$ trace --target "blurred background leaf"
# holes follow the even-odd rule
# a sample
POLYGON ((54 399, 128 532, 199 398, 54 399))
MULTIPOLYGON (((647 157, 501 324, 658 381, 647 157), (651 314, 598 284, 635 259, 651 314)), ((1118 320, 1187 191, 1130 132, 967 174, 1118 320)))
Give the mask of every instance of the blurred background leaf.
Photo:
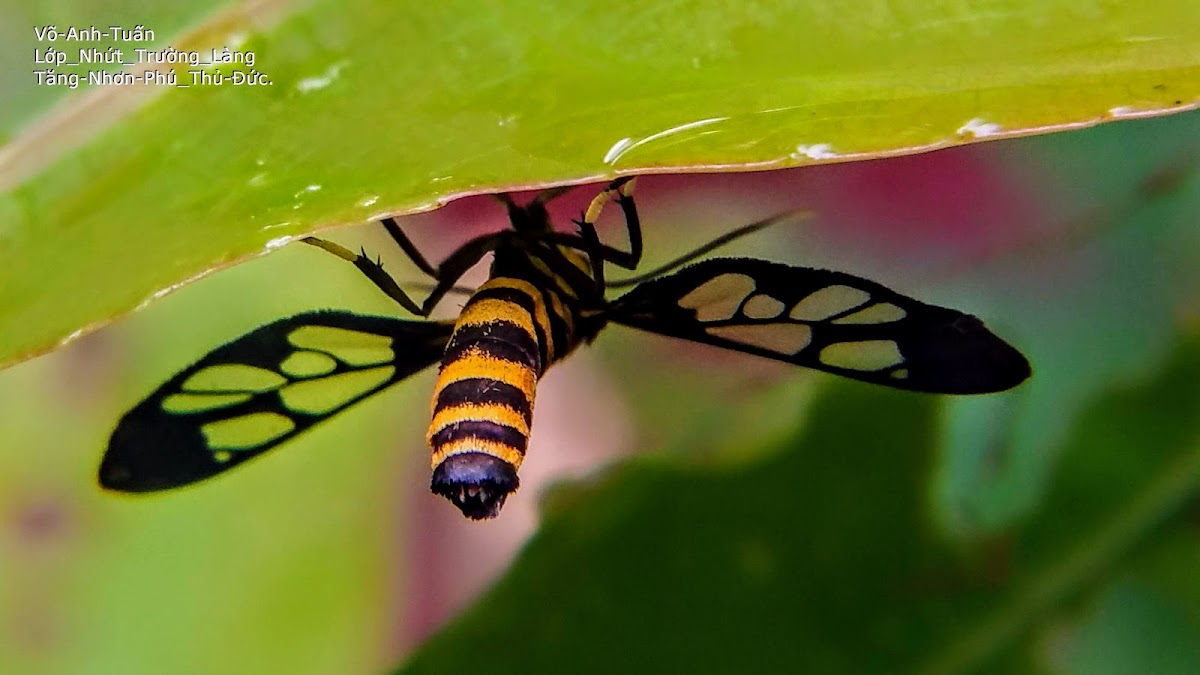
POLYGON ((928 487, 939 418, 936 400, 843 383, 822 388, 807 427, 768 460, 739 471, 706 471, 634 461, 559 510, 552 508, 543 527, 504 580, 450 628, 429 641, 402 673, 466 670, 485 657, 491 672, 551 672, 568 664, 577 672, 915 672, 1093 672, 1091 661, 1106 662, 1106 672, 1194 672, 1200 665, 1199 605, 1141 578, 1139 555, 1150 533, 1188 539, 1182 557, 1162 567, 1193 596, 1198 584, 1190 574, 1199 541, 1182 508, 1193 498, 1200 473, 1200 338, 1192 335, 1149 382, 1109 395, 1091 407, 1071 434, 1061 474, 1038 517, 985 541, 950 540, 930 526, 928 487), (1146 450, 1136 455, 1128 451, 1134 442, 1146 450), (1141 632, 1169 631, 1155 638, 1141 632))
MULTIPOLYGON (((901 153, 1194 107, 1200 99, 1200 7, 1188 0, 1143 5, 1002 1, 972 12, 949 0, 882 6, 801 0, 756 5, 660 3, 617 11, 605 2, 530 2, 480 9, 477 3, 265 2, 225 7, 210 2, 144 12, 142 4, 123 0, 75 12, 74 5, 11 5, 1 17, 13 44, 1 53, 18 102, 0 120, 9 139, 0 167, 0 363, 38 353, 207 271, 262 252, 316 228, 375 220, 382 214, 425 210, 459 195, 552 183, 581 182, 614 174, 726 168, 771 168, 901 153), (144 25, 156 31, 153 47, 250 50, 255 63, 176 69, 178 87, 138 85, 87 89, 32 126, 33 115, 57 97, 37 83, 30 58, 38 49, 67 48, 71 60, 79 43, 37 41, 32 27, 83 25, 144 25), (259 72, 269 85, 195 85, 192 76, 236 73, 259 72)), ((128 62, 144 44, 100 42, 95 47, 119 46, 128 62)), ((81 75, 82 68, 54 70, 56 75, 81 75)))

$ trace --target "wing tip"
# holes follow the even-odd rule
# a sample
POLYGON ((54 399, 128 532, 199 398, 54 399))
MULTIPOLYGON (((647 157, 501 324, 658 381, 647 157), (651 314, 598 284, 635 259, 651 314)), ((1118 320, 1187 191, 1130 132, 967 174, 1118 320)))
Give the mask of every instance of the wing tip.
POLYGON ((194 430, 159 424, 159 417, 144 414, 145 402, 124 417, 113 431, 97 472, 98 484, 105 490, 123 493, 144 493, 162 491, 180 487, 206 479, 241 462, 243 458, 234 455, 227 464, 214 465, 200 435, 194 430))
POLYGON ((920 349, 915 355, 922 367, 915 368, 914 372, 929 372, 931 376, 927 384, 929 391, 951 394, 986 394, 1003 392, 1017 387, 1032 376, 1033 370, 1030 362, 1019 350, 992 332, 976 317, 964 315, 956 321, 919 341, 920 349))
POLYGON ((104 490, 121 493, 145 493, 169 489, 180 485, 167 481, 156 479, 135 469, 133 465, 115 457, 111 448, 105 455, 97 472, 99 485, 104 490))
POLYGON ((119 446, 110 445, 103 458, 97 472, 98 484, 104 490, 121 493, 146 493, 170 489, 184 485, 191 481, 170 480, 161 472, 148 465, 119 446))

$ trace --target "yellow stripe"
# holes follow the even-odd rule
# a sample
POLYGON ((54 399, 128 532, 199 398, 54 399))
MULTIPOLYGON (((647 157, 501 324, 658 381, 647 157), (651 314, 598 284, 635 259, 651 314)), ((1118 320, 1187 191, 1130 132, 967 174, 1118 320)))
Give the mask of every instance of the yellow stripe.
POLYGON ((460 329, 465 326, 478 326, 485 325, 498 321, 504 321, 518 326, 534 337, 534 327, 527 311, 518 304, 510 301, 489 298, 485 298, 469 304, 463 311, 456 323, 456 330, 460 329))
MULTIPOLYGON (((534 318, 540 327, 545 338, 545 345, 547 356, 547 364, 543 364, 543 368, 554 362, 555 345, 552 335, 550 321, 542 295, 534 285, 524 280, 513 278, 500 277, 490 280, 482 286, 481 290, 491 288, 502 288, 521 292, 530 297, 534 305, 534 318)), ((550 293, 552 298, 556 294, 550 293)))
POLYGON ((527 437, 529 433, 529 428, 523 415, 509 406, 497 403, 465 403, 446 407, 437 411, 431 422, 428 434, 429 438, 446 427, 458 422, 471 421, 487 421, 512 428, 527 437))
POLYGON ((495 457, 512 465, 515 469, 519 467, 523 459, 523 454, 518 450, 500 442, 486 439, 464 438, 446 444, 439 448, 433 453, 431 466, 435 469, 448 458, 454 455, 472 452, 480 452, 495 457))
POLYGON ((438 394, 451 383, 466 379, 483 378, 499 381, 517 388, 531 401, 536 387, 536 373, 525 365, 497 358, 475 347, 450 363, 445 364, 440 373, 435 388, 435 402, 438 394))

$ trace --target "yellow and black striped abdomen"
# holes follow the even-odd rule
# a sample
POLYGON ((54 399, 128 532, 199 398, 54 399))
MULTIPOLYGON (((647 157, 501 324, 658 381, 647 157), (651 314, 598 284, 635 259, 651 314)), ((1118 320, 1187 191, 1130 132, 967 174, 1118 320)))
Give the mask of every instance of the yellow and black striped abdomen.
POLYGON ((489 280, 470 299, 459 318, 446 349, 433 397, 433 418, 426 438, 433 450, 433 491, 450 499, 468 517, 476 519, 495 517, 508 494, 518 488, 517 469, 523 460, 528 441, 537 381, 556 356, 555 346, 563 347, 570 334, 557 311, 552 322, 543 293, 527 281, 502 277, 489 280))

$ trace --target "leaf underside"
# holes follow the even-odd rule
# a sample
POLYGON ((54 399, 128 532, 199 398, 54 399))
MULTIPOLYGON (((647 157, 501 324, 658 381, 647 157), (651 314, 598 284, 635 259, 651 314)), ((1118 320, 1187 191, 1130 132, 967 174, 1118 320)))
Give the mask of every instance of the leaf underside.
MULTIPOLYGON (((30 80, 17 82, 12 112, 0 120, 9 139, 0 182, 0 364, 26 357, 129 311, 156 292, 314 229, 426 209, 459 195, 592 180, 621 173, 772 168, 893 154, 1187 108, 1200 99, 1200 6, 1182 0, 1146 6, 1129 3, 1086 12, 1065 1, 1032 5, 1012 1, 969 15, 956 2, 931 2, 902 7, 800 1, 758 7, 657 4, 618 11, 601 1, 479 9, 474 3, 316 3, 227 10, 201 22, 161 16, 156 44, 201 50, 231 46, 252 51, 270 86, 202 86, 146 91, 130 87, 59 98, 67 112, 27 127, 47 96, 30 80)), ((28 71, 30 51, 44 46, 28 30, 0 54, 16 73, 28 71)), ((65 17, 38 8, 9 22, 68 25, 65 17)), ((228 76, 250 66, 208 68, 228 76)))

